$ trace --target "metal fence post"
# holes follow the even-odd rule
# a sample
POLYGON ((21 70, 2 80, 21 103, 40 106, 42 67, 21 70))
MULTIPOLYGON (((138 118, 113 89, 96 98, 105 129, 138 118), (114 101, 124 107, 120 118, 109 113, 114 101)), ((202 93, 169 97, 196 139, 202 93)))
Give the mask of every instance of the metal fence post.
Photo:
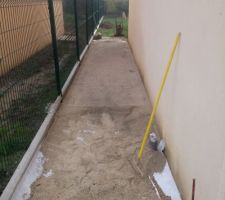
POLYGON ((76 39, 76 43, 77 53, 76 51, 77 55, 77 58, 80 62, 80 54, 79 39, 79 31, 78 20, 77 5, 77 0, 74 0, 74 7, 75 21, 75 25, 76 39))
POLYGON ((98 1, 98 22, 99 24, 100 16, 100 5, 99 0, 98 1))
POLYGON ((86 35, 87 45, 89 42, 89 32, 88 25, 89 21, 88 8, 88 0, 86 0, 86 35))
POLYGON ((94 21, 94 0, 91 0, 91 4, 92 8, 91 6, 92 18, 92 29, 91 34, 95 33, 94 32, 94 26, 95 28, 94 21))
POLYGON ((57 42, 56 31, 55 20, 54 11, 53 0, 48 0, 49 17, 50 21, 51 31, 52 41, 53 55, 54 59, 55 69, 56 82, 58 95, 60 95, 62 96, 61 86, 60 79, 59 65, 58 52, 57 42))

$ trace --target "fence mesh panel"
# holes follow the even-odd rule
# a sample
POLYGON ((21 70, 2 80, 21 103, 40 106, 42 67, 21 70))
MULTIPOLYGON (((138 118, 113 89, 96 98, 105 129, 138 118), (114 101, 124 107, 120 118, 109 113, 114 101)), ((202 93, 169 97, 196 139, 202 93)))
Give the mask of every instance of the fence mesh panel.
POLYGON ((58 23, 56 25, 57 45, 58 49, 59 69, 60 73, 61 86, 63 86, 65 82, 73 67, 78 59, 77 54, 76 40, 75 13, 74 0, 66 0, 68 1, 63 1, 63 6, 61 7, 60 8, 57 2, 58 1, 54 1, 55 18, 58 23), (61 27, 60 20, 58 20, 58 18, 62 18, 63 19, 62 24, 63 22, 62 30, 61 27))
POLYGON ((86 9, 87 14, 86 12, 87 18, 86 16, 87 20, 87 40, 91 40, 89 39, 91 38, 94 24, 93 15, 92 16, 93 11, 92 0, 87 0, 87 11, 86 9))
POLYGON ((86 23, 87 23, 86 16, 86 2, 87 4, 86 0, 76 0, 77 2, 77 16, 78 22, 79 38, 79 47, 80 53, 83 51, 87 43, 87 39, 86 36, 87 32, 86 27, 87 26, 86 23))
POLYGON ((102 0, 6 0, 0 2, 0 19, 1 23, 0 30, 0 194, 1 194, 37 132, 47 114, 50 107, 57 97, 59 93, 58 83, 60 80, 60 88, 62 88, 75 64, 79 59, 79 56, 86 46, 91 37, 95 28, 103 14, 103 4, 102 0), (53 5, 54 20, 50 19, 49 2, 53 5), (56 40, 54 40, 54 31, 52 31, 52 27, 56 28, 55 36, 56 40))

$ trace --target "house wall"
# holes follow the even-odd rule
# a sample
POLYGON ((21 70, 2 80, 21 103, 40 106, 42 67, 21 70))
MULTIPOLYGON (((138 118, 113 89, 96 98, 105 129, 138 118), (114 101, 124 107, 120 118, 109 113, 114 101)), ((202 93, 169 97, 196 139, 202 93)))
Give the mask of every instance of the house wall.
POLYGON ((154 102, 166 64, 168 60, 171 48, 177 32, 181 31, 182 37, 173 61, 157 113, 157 123, 159 124, 161 135, 166 140, 166 154, 181 193, 185 200, 191 199, 192 178, 196 178, 196 199, 203 200, 225 200, 225 1, 219 0, 165 0, 130 0, 129 21, 129 42, 133 51, 134 56, 142 74, 144 82, 150 97, 151 102, 154 102))
MULTIPOLYGON (((48 4, 47 0, 41 0, 29 1, 25 0, 21 1, 8 1, 10 0, 0 3, 0 65, 0 75, 4 74, 24 61, 51 43, 51 39, 50 24, 49 19, 48 4)), ((56 20, 57 32, 59 34, 63 34, 64 31, 63 16, 62 0, 54 0, 54 4, 56 20)))

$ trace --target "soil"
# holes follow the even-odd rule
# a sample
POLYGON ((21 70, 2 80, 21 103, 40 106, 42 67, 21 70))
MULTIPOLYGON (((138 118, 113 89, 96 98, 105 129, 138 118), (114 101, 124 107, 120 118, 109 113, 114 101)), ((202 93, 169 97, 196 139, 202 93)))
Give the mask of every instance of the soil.
POLYGON ((100 28, 107 29, 111 29, 115 26, 111 23, 109 22, 102 22, 100 26, 100 28))

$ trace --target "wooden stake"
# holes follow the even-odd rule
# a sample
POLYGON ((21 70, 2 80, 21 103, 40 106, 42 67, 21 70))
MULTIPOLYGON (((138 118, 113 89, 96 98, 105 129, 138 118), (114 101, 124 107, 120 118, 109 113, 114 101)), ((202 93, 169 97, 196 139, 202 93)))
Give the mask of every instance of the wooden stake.
POLYGON ((195 189, 196 181, 197 180, 193 179, 192 188, 192 200, 195 200, 195 189))

